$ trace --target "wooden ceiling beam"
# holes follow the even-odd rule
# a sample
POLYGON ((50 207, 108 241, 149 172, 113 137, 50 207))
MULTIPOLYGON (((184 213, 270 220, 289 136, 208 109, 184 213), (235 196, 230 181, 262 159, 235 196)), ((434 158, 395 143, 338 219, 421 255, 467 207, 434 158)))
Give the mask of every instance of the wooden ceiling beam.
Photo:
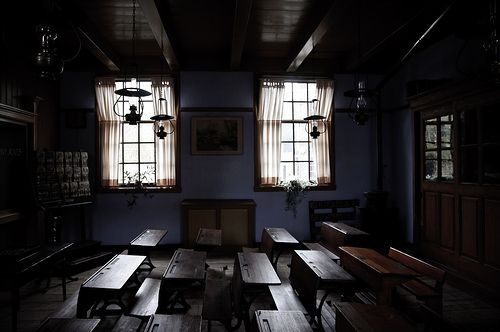
POLYGON ((139 4, 157 42, 160 47, 163 45, 162 53, 169 66, 172 71, 176 71, 179 70, 179 64, 176 56, 171 42, 167 32, 164 27, 162 20, 157 7, 154 0, 138 0, 139 4))
POLYGON ((298 53, 293 59, 291 63, 288 67, 286 71, 289 72, 295 72, 299 68, 302 63, 313 50, 315 46, 319 43, 330 27, 333 22, 335 10, 334 9, 335 1, 333 3, 311 35, 307 40, 298 53))
POLYGON ((252 0, 236 0, 235 13, 233 27, 232 41, 231 48, 231 53, 230 66, 231 70, 237 70, 240 68, 242 55, 247 33, 247 31, 252 5, 252 0))
POLYGON ((91 53, 109 70, 114 72, 121 71, 117 64, 116 58, 109 48, 104 47, 102 41, 98 40, 98 37, 94 34, 90 32, 87 28, 78 27, 77 29, 82 41, 82 43, 88 50, 91 53))

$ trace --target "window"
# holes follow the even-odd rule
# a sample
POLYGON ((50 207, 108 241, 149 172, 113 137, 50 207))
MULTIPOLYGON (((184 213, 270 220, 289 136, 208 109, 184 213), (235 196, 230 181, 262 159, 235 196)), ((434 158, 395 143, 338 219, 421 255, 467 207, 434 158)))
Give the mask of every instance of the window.
MULTIPOLYGON (((177 118, 173 85, 173 80, 153 78, 139 82, 141 88, 152 92, 152 95, 142 98, 144 107, 141 121, 136 125, 129 125, 122 116, 129 113, 130 104, 137 106, 137 98, 125 97, 116 105, 116 110, 121 116, 115 114, 113 108, 116 97, 113 91, 126 87, 136 87, 135 82, 105 78, 98 78, 96 82, 96 94, 99 125, 99 136, 101 167, 101 185, 106 188, 116 188, 134 184, 138 181, 149 187, 175 188, 178 171, 176 165, 178 153, 176 143, 176 133, 170 134, 162 140, 158 139, 154 132, 151 117, 158 114, 168 114, 177 118), (166 98, 166 102, 159 102, 160 97, 166 98)), ((172 125, 176 128, 176 121, 172 120, 172 125)))
MULTIPOLYGON (((119 185, 126 185, 134 182, 139 179, 143 184, 152 185, 156 184, 156 141, 155 134, 152 128, 154 123, 149 119, 154 116, 152 95, 142 98, 144 106, 141 122, 136 125, 130 125, 124 121, 120 121, 121 127, 121 135, 119 145, 119 160, 118 181, 119 185)), ((124 97, 117 106, 119 111, 119 114, 123 116, 129 112, 129 108, 131 104, 136 104, 136 98, 124 97)), ((116 89, 128 87, 136 87, 135 82, 116 81, 116 89)), ((148 91, 152 91, 151 86, 151 81, 140 81, 140 87, 148 91)))
POLYGON ((331 120, 333 116, 333 81, 329 80, 303 81, 287 81, 280 79, 261 79, 260 88, 259 104, 257 110, 256 133, 257 137, 256 156, 256 189, 265 188, 279 187, 281 182, 287 182, 293 179, 299 179, 313 185, 334 187, 332 166, 333 156, 332 131, 331 120), (307 130, 307 122, 303 119, 312 114, 325 116, 326 120, 325 132, 316 139, 312 139, 307 130), (317 103, 313 103, 312 99, 318 99, 317 103))
POLYGON ((453 140, 453 115, 451 114, 425 120, 425 140, 424 144, 425 162, 425 179, 431 181, 442 180, 446 181, 453 180, 454 176, 453 159, 453 148, 452 144, 453 140))
POLYGON ((302 120, 313 113, 312 109, 313 103, 310 101, 316 98, 316 83, 290 82, 284 83, 284 94, 281 137, 281 155, 279 181, 287 182, 291 179, 299 179, 311 183, 316 183, 316 174, 315 155, 312 144, 312 140, 307 131, 307 121, 302 120))

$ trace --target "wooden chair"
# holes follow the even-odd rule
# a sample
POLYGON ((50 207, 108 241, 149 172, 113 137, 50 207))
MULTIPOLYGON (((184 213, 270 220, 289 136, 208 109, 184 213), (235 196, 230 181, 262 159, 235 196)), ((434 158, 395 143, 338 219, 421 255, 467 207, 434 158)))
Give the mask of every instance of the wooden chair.
POLYGON ((356 207, 359 206, 359 200, 355 199, 346 199, 344 200, 311 201, 309 201, 309 217, 311 241, 315 242, 319 241, 319 236, 321 223, 328 221, 332 222, 349 221, 356 221, 356 207))

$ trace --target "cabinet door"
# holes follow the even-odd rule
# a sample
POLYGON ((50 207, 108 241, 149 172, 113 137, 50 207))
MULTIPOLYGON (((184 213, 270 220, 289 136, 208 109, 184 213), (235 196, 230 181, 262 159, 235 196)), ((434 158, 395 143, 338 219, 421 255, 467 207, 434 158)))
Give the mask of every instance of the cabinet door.
POLYGON ((198 231, 201 228, 210 228, 214 229, 217 228, 216 221, 216 209, 189 209, 188 212, 188 245, 192 246, 195 242, 198 231))
POLYGON ((222 243, 225 245, 249 245, 249 214, 248 209, 221 209, 220 214, 220 227, 222 231, 222 243))

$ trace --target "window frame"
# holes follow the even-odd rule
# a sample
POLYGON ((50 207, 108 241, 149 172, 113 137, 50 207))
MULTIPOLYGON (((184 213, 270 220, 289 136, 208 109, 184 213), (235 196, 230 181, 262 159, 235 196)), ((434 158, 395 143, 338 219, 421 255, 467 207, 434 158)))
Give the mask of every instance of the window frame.
MULTIPOLYGON (((275 192, 286 191, 281 185, 264 185, 260 183, 260 156, 259 152, 260 150, 258 132, 257 108, 259 104, 260 80, 256 80, 254 99, 254 147, 254 192, 275 192)), ((331 183, 326 185, 322 184, 319 185, 307 186, 305 190, 310 191, 327 191, 336 190, 335 171, 335 129, 334 122, 335 112, 333 111, 332 121, 329 123, 330 141, 329 148, 330 170, 331 183)), ((315 83, 316 79, 285 79, 285 83, 315 83)), ((282 123, 287 122, 291 123, 295 121, 291 120, 282 120, 282 123)))
MULTIPOLYGON (((181 127, 180 120, 180 112, 178 111, 178 115, 176 120, 174 133, 176 141, 175 148, 175 156, 176 160, 175 169, 175 180, 176 184, 173 186, 146 185, 139 188, 128 185, 121 185, 110 187, 103 186, 102 181, 102 168, 99 166, 102 162, 102 158, 100 148, 101 132, 100 134, 99 120, 97 116, 95 116, 96 140, 95 144, 96 154, 97 179, 96 192, 99 193, 127 193, 131 192, 138 193, 149 193, 153 192, 172 193, 178 193, 182 192, 180 166, 180 141, 179 128, 181 127)), ((179 110, 179 91, 178 84, 174 84, 175 104, 177 109, 179 110)), ((147 77, 139 77, 139 81, 147 81, 156 76, 152 75, 147 77)), ((123 77, 115 77, 115 84, 126 79, 123 77)), ((153 124, 153 121, 140 119, 142 124, 143 122, 153 124)), ((156 164, 156 141, 155 144, 155 159, 154 163, 156 164)), ((155 182, 156 180, 156 171, 155 173, 155 182)), ((137 135, 141 135, 139 131, 137 135)), ((119 145, 123 145, 122 141, 119 145)), ((123 138, 123 131, 122 133, 122 140, 123 138)))

